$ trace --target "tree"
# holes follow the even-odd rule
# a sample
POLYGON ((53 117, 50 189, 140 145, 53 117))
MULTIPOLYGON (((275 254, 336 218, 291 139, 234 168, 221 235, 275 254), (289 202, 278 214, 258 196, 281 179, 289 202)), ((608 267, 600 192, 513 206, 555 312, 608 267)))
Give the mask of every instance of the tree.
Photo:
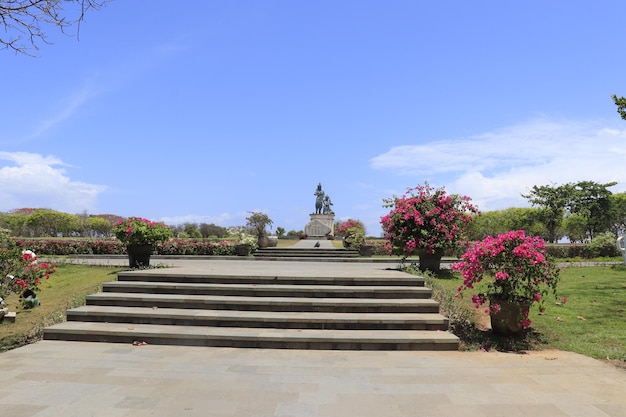
POLYGON ((610 196, 610 223, 609 230, 616 235, 623 235, 626 231, 626 193, 617 193, 610 196))
POLYGON ((84 18, 87 11, 101 9, 109 0, 67 0, 63 1, 53 0, 0 0, 0 29, 0 49, 11 49, 18 53, 28 55, 31 48, 38 50, 40 43, 49 44, 44 27, 58 28, 62 33, 67 34, 68 28, 77 25, 77 39, 80 29, 80 25, 84 18))
POLYGON ((89 216, 88 220, 90 231, 90 235, 93 237, 98 236, 103 237, 101 236, 107 237, 111 235, 112 228, 112 224, 105 218, 98 216, 89 216))
POLYGON ((503 210, 484 212, 474 217, 474 221, 470 225, 471 240, 481 240, 488 236, 497 236, 505 233, 511 230, 524 230, 530 235, 539 235, 543 237, 547 236, 547 231, 545 226, 541 220, 541 209, 532 207, 518 208, 513 207, 503 210))
POLYGON ((591 240, 597 235, 606 232, 610 226, 610 196, 613 194, 607 188, 611 187, 617 184, 616 182, 602 184, 591 181, 582 181, 572 185, 572 194, 570 198, 569 209, 572 214, 577 214, 585 218, 587 223, 586 230, 587 237, 591 240))
POLYGON ((282 227, 277 227, 276 230, 277 237, 282 239, 285 235, 286 232, 284 228, 282 227))
POLYGON ((75 216, 69 214, 47 209, 39 209, 29 215, 26 221, 26 225, 30 230, 30 236, 56 236, 59 234, 67 235, 71 229, 73 222, 75 216))
POLYGON ((564 232, 570 242, 574 243, 578 242, 583 243, 586 237, 587 233, 587 220, 583 216, 576 214, 573 214, 566 216, 563 222, 563 226, 564 232))
POLYGON ((559 186, 551 185, 539 186, 534 185, 528 194, 521 194, 534 206, 539 206, 541 209, 540 219, 546 227, 548 236, 548 241, 553 244, 558 240, 557 231, 562 222, 565 210, 569 205, 570 199, 572 192, 573 185, 569 183, 559 186))
POLYGON ((220 238, 226 237, 228 234, 228 230, 224 227, 218 226, 212 223, 210 224, 203 223, 198 226, 203 238, 207 238, 213 236, 220 238))
POLYGON ((610 97, 612 97, 617 107, 617 111, 620 115, 622 119, 626 120, 626 98, 624 97, 618 97, 614 94, 610 97))
POLYGON ((247 224, 250 227, 254 229, 256 234, 260 240, 266 236, 266 227, 272 225, 273 221, 266 214, 259 212, 248 212, 252 214, 246 218, 247 224))

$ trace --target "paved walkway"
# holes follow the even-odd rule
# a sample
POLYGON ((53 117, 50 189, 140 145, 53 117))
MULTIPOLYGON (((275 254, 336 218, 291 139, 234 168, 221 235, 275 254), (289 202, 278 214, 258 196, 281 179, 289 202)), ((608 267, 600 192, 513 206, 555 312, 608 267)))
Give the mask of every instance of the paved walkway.
MULTIPOLYGON (((626 372, 596 360, 568 352, 546 351, 518 354, 475 352, 380 352, 269 350, 113 344, 97 343, 41 341, 37 343, 0 354, 0 415, 13 417, 162 416, 264 417, 269 416, 387 417, 404 416, 437 417, 496 417, 555 417, 574 416, 587 417, 626 416, 626 372)), ((339 275, 344 268, 361 268, 369 274, 384 274, 384 265, 358 263, 338 264, 255 261, 197 261, 180 263, 179 267, 199 272, 228 270, 241 273, 273 271, 278 274, 314 272, 333 267, 339 275)))

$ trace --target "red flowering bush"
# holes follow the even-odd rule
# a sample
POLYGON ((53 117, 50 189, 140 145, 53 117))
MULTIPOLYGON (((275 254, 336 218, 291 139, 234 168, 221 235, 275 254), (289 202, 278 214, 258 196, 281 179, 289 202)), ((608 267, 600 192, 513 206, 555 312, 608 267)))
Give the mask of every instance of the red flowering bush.
MULTIPOLYGON (((499 235, 497 237, 489 236, 475 244, 461 256, 461 261, 452 265, 452 269, 463 274, 463 285, 459 286, 458 292, 468 289, 472 289, 486 276, 490 279, 484 291, 473 295, 472 300, 478 309, 489 300, 490 306, 486 311, 496 313, 500 310, 499 302, 525 302, 531 305, 537 301, 543 307, 544 297, 550 293, 557 298, 557 286, 559 275, 559 271, 547 254, 545 242, 540 236, 527 236, 523 230, 518 230, 499 235)), ((526 312, 523 324, 526 329, 531 323, 526 312)))
POLYGON ((381 220, 387 242, 386 247, 390 254, 406 257, 421 253, 433 254, 448 249, 456 249, 467 234, 467 226, 472 220, 472 214, 478 213, 478 209, 470 201, 470 197, 455 195, 448 195, 444 188, 435 189, 427 184, 409 188, 403 196, 384 199, 384 207, 392 208, 390 212, 385 216, 381 220))
POLYGON ((38 292, 40 283, 45 279, 47 280, 51 274, 55 272, 55 265, 45 262, 38 262, 36 254, 30 250, 22 251, 22 254, 18 261, 17 268, 14 273, 15 285, 20 289, 22 293, 27 290, 30 290, 36 293, 38 292))

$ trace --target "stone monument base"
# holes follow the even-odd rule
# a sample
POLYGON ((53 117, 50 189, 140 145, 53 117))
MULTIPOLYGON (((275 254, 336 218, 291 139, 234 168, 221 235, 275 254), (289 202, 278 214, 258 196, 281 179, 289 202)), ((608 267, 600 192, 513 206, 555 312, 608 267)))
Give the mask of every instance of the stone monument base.
POLYGON ((329 234, 334 234, 334 214, 311 214, 311 220, 306 225, 304 230, 307 235, 307 239, 316 239, 325 238, 329 234))

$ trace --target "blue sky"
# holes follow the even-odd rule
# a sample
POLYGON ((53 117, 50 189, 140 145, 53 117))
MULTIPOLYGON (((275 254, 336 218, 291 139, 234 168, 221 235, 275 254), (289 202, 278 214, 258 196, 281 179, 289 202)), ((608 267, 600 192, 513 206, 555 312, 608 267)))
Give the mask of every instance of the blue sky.
POLYGON ((470 197, 484 211, 529 205, 520 195, 532 186, 575 181, 619 182, 611 191, 626 192, 626 121, 621 120, 609 95, 626 96, 626 56, 623 52, 623 20, 626 4, 623 0, 575 1, 335 1, 249 0, 195 2, 193 7, 144 0, 114 1, 101 10, 87 15, 77 38, 48 31, 52 45, 43 45, 34 58, 0 50, 0 72, 4 82, 0 100, 0 212, 23 207, 43 207, 67 212, 144 217, 169 223, 204 222, 227 226, 243 225, 248 211, 262 211, 285 230, 303 230, 314 208, 314 191, 319 181, 333 200, 336 220, 354 218, 364 221, 369 235, 379 235, 383 200, 424 182, 470 197))

